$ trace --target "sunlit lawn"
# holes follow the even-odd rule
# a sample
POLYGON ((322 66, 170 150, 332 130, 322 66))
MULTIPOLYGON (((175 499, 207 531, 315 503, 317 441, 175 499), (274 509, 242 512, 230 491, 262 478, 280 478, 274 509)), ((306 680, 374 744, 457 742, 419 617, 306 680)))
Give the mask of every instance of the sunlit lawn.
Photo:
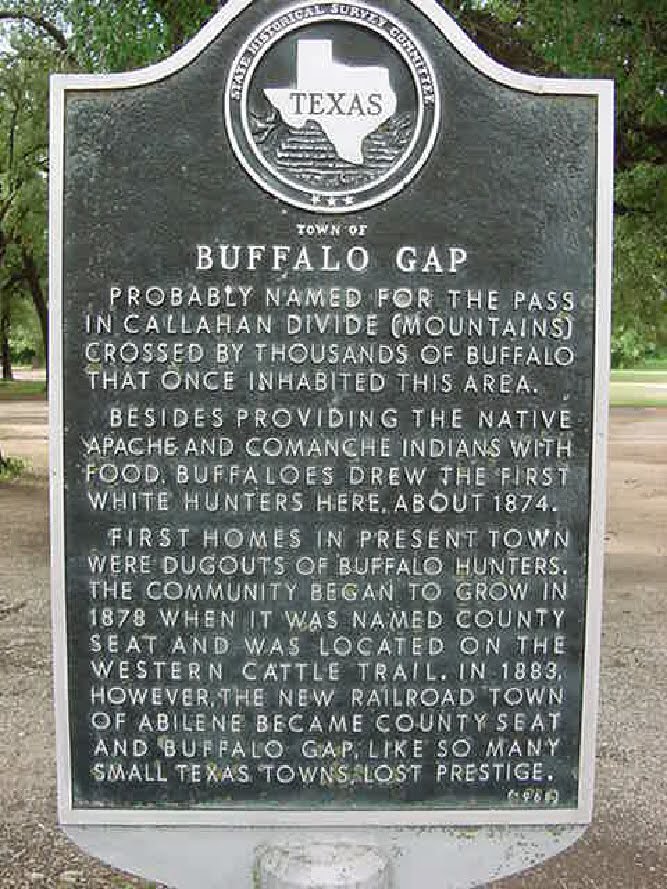
POLYGON ((611 376, 611 406, 616 407, 667 407, 667 369, 652 369, 643 368, 635 370, 613 370, 611 376))
POLYGON ((0 401, 19 400, 43 400, 46 396, 46 387, 44 381, 27 380, 18 380, 8 381, 0 380, 0 401))

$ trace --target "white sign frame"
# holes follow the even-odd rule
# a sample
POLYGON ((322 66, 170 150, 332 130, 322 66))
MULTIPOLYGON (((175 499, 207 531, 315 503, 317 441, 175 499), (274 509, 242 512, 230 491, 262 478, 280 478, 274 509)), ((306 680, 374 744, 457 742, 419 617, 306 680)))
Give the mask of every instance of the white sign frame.
POLYGON ((505 68, 483 53, 433 0, 410 0, 474 68, 495 82, 525 93, 595 97, 598 109, 597 168, 595 375, 592 427, 591 504, 589 532, 588 587, 580 745, 578 808, 533 811, 519 810, 366 809, 320 810, 313 808, 291 809, 279 806, 262 810, 237 804, 224 809, 104 809, 76 808, 72 801, 67 666, 65 583, 63 406, 62 382, 63 366, 62 330, 64 153, 66 100, 68 93, 135 88, 163 80, 191 64, 225 27, 251 4, 253 0, 231 0, 192 41, 167 60, 136 72, 107 75, 53 75, 51 85, 50 196, 50 282, 51 570, 59 821, 62 825, 308 827, 396 827, 588 824, 592 818, 602 601, 604 518, 611 303, 614 85, 612 81, 534 77, 505 68))

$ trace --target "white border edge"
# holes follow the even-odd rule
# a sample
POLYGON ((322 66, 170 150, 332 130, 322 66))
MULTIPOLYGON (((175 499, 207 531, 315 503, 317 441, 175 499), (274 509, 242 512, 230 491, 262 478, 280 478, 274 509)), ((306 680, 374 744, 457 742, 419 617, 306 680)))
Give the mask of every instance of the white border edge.
POLYGON ((609 362, 613 213, 613 81, 596 79, 546 78, 524 74, 502 66, 487 56, 443 9, 430 0, 409 1, 431 21, 472 66, 496 82, 521 91, 544 95, 563 94, 597 96, 598 102, 595 360, 588 585, 580 760, 579 805, 576 809, 541 810, 537 812, 505 810, 466 811, 464 819, 458 810, 351 810, 344 811, 246 810, 100 810, 72 807, 65 592, 64 488, 62 360, 62 261, 65 116, 65 91, 131 88, 157 82, 179 71, 194 61, 234 18, 254 0, 231 0, 189 43, 165 61, 137 71, 108 75, 51 75, 51 117, 49 206, 50 366, 49 379, 52 624, 54 659, 54 696, 56 704, 56 740, 59 823, 65 826, 85 825, 166 826, 239 826, 239 817, 245 815, 244 826, 315 826, 322 827, 424 826, 547 825, 588 824, 592 819, 602 606, 607 424, 609 403, 609 362))
POLYGON ((52 637, 54 669, 53 684, 56 713, 56 762, 58 797, 58 811, 62 823, 72 809, 67 657, 67 643, 65 577, 64 468, 62 358, 63 315, 62 282, 64 186, 65 96, 64 85, 59 78, 53 76, 51 80, 50 109, 49 257, 49 437, 52 637))
POLYGON ((594 375, 591 470, 591 492, 588 559, 588 594, 587 601, 580 758, 580 803, 586 810, 589 823, 593 817, 597 717, 598 713, 604 569, 604 539, 606 496, 606 466, 609 411, 613 229, 614 113, 614 83, 605 80, 598 99, 596 260, 595 321, 595 371, 594 375))
POLYGON ((507 809, 471 810, 414 810, 346 809, 328 810, 306 809, 301 810, 273 808, 269 809, 194 809, 106 810, 93 807, 63 810, 60 822, 61 826, 182 827, 230 827, 247 829, 288 827, 311 828, 434 828, 533 827, 586 826, 589 822, 586 811, 580 808, 531 811, 507 809))

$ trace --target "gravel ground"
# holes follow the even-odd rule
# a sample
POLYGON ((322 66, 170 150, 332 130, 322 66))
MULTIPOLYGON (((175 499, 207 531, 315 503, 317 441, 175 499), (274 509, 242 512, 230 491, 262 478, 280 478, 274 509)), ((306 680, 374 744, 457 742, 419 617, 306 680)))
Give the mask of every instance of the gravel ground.
MULTIPOLYGON (((607 536, 605 611, 601 682, 601 711, 598 744, 597 804, 594 824, 577 846, 528 873, 494 884, 500 889, 667 889, 667 712, 667 643, 664 620, 667 609, 667 410, 612 411, 607 536)), ((26 887, 125 887, 142 885, 84 856, 55 827, 55 773, 50 661, 50 614, 48 568, 46 407, 38 402, 0 403, 0 446, 4 451, 30 459, 33 471, 16 482, 0 484, 0 521, 3 527, 0 554, 0 883, 0 889, 26 887)))

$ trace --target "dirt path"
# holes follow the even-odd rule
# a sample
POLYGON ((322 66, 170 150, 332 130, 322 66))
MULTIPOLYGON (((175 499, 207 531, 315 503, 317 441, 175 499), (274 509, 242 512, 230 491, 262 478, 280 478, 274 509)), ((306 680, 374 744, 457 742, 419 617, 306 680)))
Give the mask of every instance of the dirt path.
MULTIPOLYGON (((596 813, 595 823, 578 846, 529 873, 497 883, 497 889, 660 889, 667 887, 667 637, 667 410, 614 410, 611 427, 605 606, 596 813)), ((0 403, 0 449, 31 460, 34 472, 18 481, 0 484, 0 518, 3 539, 0 549, 0 875, 0 888, 85 886, 94 889, 140 885, 83 856, 55 827, 55 773, 51 692, 48 569, 46 405, 31 403, 0 403)))
POLYGON ((31 476, 48 479, 48 407, 44 401, 0 401, 0 452, 7 456, 18 457, 27 461, 31 476))

